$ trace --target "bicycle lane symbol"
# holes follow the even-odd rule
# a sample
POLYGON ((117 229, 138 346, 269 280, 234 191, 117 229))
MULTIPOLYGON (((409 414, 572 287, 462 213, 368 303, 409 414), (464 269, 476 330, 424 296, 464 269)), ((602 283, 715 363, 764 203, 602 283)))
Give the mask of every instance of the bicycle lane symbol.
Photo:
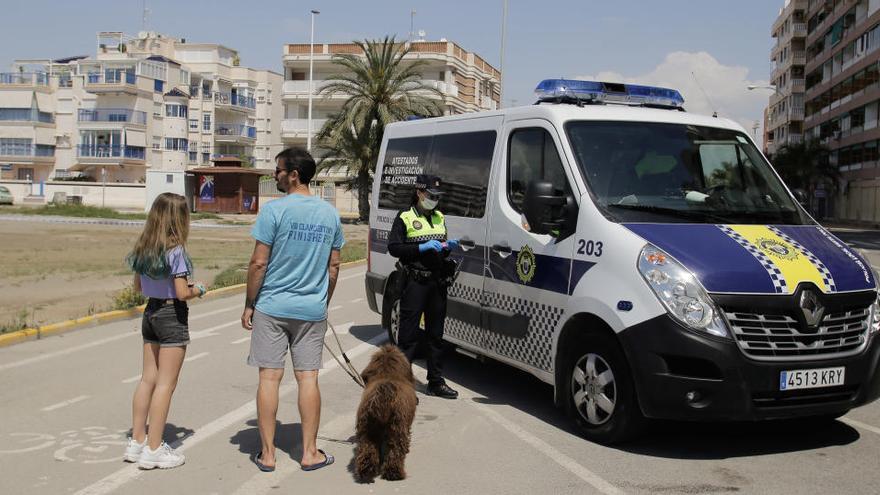
POLYGON ((122 447, 127 445, 126 430, 112 431, 106 427, 92 426, 78 429, 65 431, 55 435, 44 433, 26 432, 10 433, 2 444, 13 448, 0 449, 0 455, 14 455, 56 447, 53 453, 53 458, 58 461, 65 462, 81 462, 87 464, 118 462, 121 458, 122 447))

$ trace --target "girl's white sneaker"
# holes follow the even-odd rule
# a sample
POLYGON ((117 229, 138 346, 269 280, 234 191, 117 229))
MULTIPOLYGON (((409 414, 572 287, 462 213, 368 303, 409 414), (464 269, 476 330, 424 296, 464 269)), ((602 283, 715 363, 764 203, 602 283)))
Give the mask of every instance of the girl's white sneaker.
POLYGON ((146 437, 143 443, 136 442, 133 438, 129 438, 129 439, 123 458, 124 462, 132 462, 130 463, 138 462, 146 444, 146 437))
POLYGON ((145 446, 138 461, 138 465, 140 469, 155 469, 153 468, 167 469, 174 468, 184 464, 185 460, 185 456, 172 449, 167 443, 163 442, 156 450, 151 450, 149 446, 145 446))

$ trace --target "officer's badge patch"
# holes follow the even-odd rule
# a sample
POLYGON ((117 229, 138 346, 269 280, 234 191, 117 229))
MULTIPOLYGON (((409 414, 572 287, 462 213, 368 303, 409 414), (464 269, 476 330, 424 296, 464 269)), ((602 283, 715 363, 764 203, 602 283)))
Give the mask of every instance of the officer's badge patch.
POLYGON ((521 249, 518 254, 516 260, 516 268, 519 279, 524 283, 528 283, 533 279, 536 269, 536 258, 533 252, 529 246, 525 245, 521 249))
POLYGON ((414 229, 418 230, 422 229, 423 225, 420 221, 416 220, 414 220, 412 225, 414 229))

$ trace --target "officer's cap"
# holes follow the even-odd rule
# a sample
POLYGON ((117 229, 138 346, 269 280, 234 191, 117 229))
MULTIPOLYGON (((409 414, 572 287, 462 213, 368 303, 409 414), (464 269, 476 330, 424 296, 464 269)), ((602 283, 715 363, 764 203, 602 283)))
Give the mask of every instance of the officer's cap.
POLYGON ((415 188, 425 190, 430 194, 439 195, 444 193, 440 188, 442 183, 440 178, 438 176, 423 174, 416 175, 415 188))

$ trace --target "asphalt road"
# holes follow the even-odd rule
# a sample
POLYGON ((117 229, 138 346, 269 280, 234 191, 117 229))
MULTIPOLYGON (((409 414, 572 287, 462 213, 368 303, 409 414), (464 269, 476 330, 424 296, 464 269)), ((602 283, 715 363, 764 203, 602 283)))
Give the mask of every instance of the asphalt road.
MULTIPOLYGON (((254 406, 257 372, 245 364, 249 335, 239 327, 242 294, 195 304, 191 311, 191 342, 170 414, 166 438, 186 452, 187 465, 169 471, 142 471, 120 461, 130 423, 130 402, 141 367, 139 320, 122 321, 0 349, 0 494, 190 493, 194 494, 235 493, 365 494, 408 493, 428 494, 737 493, 824 494, 831 493, 876 494, 880 485, 880 402, 858 409, 821 431, 781 424, 716 424, 658 423, 645 438, 615 449, 593 444, 579 437, 563 414, 552 407, 552 388, 523 373, 494 362, 484 363, 452 352, 447 358, 448 381, 462 393, 456 402, 421 395, 405 481, 356 484, 349 469, 353 451, 354 415, 361 391, 327 353, 320 381, 324 404, 318 446, 337 457, 335 465, 313 472, 302 472, 297 463, 301 446, 293 376, 289 368, 284 380, 276 441, 281 451, 275 473, 260 473, 247 457, 260 448, 254 406)), ((377 315, 368 310, 363 293, 363 265, 344 269, 329 316, 356 367, 362 369, 375 347, 386 341, 377 315)), ((423 384, 426 375, 419 362, 415 373, 423 384)))

